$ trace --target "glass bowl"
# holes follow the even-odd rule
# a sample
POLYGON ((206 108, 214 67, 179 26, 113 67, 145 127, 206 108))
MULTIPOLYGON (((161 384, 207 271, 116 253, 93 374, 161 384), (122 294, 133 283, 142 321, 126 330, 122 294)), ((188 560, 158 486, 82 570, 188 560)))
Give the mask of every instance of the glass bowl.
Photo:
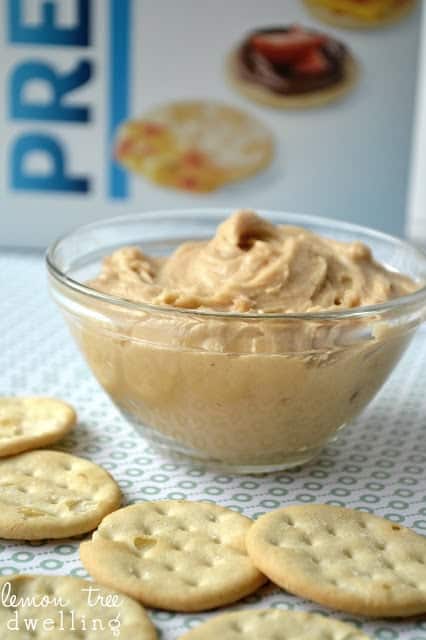
POLYGON ((47 257, 51 293, 96 378, 125 417, 147 439, 169 453, 182 455, 236 472, 265 472, 293 467, 313 459, 330 440, 372 400, 400 358, 426 313, 426 255, 400 240, 367 228, 305 215, 260 211, 261 215, 275 223, 303 226, 321 235, 345 241, 362 241, 372 248, 375 258, 386 266, 411 276, 423 287, 412 294, 382 304, 334 312, 277 314, 214 312, 171 308, 132 302, 99 293, 84 284, 99 273, 101 259, 123 245, 136 245, 153 256, 166 256, 184 241, 212 238, 218 224, 230 214, 230 210, 208 209, 146 213, 115 218, 84 226, 63 237, 50 247, 47 257))

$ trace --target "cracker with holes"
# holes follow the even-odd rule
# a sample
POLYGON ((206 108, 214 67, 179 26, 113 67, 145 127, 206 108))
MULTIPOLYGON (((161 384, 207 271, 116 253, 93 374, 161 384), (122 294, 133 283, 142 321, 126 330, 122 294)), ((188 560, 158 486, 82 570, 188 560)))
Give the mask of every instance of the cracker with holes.
POLYGON ((367 640, 370 639, 354 626, 322 615, 303 612, 292 612, 275 609, 246 610, 223 614, 215 617, 184 634, 179 640, 238 640, 242 638, 246 640, 367 640))
POLYGON ((120 506, 121 498, 120 489, 108 472, 92 462, 66 453, 50 450, 36 450, 0 460, 0 537, 19 540, 55 539, 78 535, 93 530, 105 516, 120 506))
POLYGON ((30 575, 13 575, 0 580, 0 626, 2 640, 13 640, 34 637, 46 639, 77 640, 111 638, 119 638, 123 640, 156 640, 157 634, 154 627, 142 606, 126 596, 106 589, 95 583, 73 577, 30 575), (25 629, 32 629, 27 634, 25 629))
POLYGON ((334 506, 313 504, 286 507, 261 516, 249 531, 246 542, 249 554, 256 566, 283 589, 326 606, 351 613, 374 617, 402 617, 426 612, 426 538, 408 529, 383 518, 359 511, 334 506))
POLYGON ((47 397, 0 397, 0 457, 14 455, 20 452, 45 446, 53 443, 63 438, 74 426, 76 422, 76 413, 71 406, 60 400, 47 397))
POLYGON ((120 510, 104 519, 90 541, 80 544, 80 556, 85 567, 95 579, 111 588, 117 589, 151 607, 186 612, 207 610, 234 602, 253 592, 266 581, 265 577, 256 569, 246 553, 245 536, 252 523, 250 519, 223 507, 207 503, 170 500, 166 501, 139 503, 120 510))
POLYGON ((254 117, 234 107, 213 101, 197 100, 167 103, 151 110, 140 119, 124 123, 120 130, 115 151, 117 160, 127 168, 159 185, 191 192, 207 192, 215 190, 227 183, 242 179, 258 172, 270 163, 273 153, 273 143, 270 131, 254 117))

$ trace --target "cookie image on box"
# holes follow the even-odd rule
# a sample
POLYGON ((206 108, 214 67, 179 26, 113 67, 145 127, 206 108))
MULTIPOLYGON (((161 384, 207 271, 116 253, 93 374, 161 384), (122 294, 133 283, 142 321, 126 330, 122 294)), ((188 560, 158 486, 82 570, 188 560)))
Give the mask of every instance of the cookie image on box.
POLYGON ((197 101, 178 101, 162 105, 148 112, 140 119, 124 123, 119 132, 115 152, 118 162, 132 171, 145 177, 156 184, 170 188, 198 193, 214 191, 227 183, 240 180, 256 173, 268 166, 272 158, 274 145, 272 136, 268 129, 255 118, 241 110, 218 102, 201 100, 197 101))
POLYGON ((356 29, 362 29, 375 28, 388 25, 398 21, 407 15, 416 6, 416 0, 302 0, 306 6, 315 17, 331 25, 343 28, 356 29))
POLYGON ((230 55, 227 64, 228 77, 233 87, 245 96, 259 103, 278 108, 303 108, 321 106, 339 99, 346 95, 353 88, 358 75, 358 65, 348 48, 341 42, 326 34, 296 25, 264 28, 252 31, 230 55))

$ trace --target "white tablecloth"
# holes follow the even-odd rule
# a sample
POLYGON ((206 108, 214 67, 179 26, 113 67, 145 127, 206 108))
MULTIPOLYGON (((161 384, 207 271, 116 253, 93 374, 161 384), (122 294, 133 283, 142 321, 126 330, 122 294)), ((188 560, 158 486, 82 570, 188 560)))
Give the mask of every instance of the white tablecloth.
MULTIPOLYGON (((423 328, 417 335, 404 358, 382 391, 371 405, 316 462, 301 469, 264 476, 231 476, 169 460, 160 455, 130 427, 118 413, 92 376, 69 336, 59 313, 48 296, 45 270, 42 257, 34 253, 1 252, 0 260, 0 394, 5 395, 47 394, 60 397, 72 403, 78 411, 79 423, 74 433, 56 447, 96 461, 110 471, 121 486, 127 503, 142 500, 170 498, 211 499, 253 517, 287 503, 320 502, 364 508, 414 528, 419 533, 426 533, 426 334, 423 328)), ((87 576, 78 558, 78 539, 27 544, 1 540, 0 545, 0 576, 15 573, 44 573, 87 576)), ((335 612, 336 617, 354 622, 372 636, 382 640, 426 640, 426 618, 402 622, 380 620, 372 622, 335 612)), ((257 594, 237 604, 234 608, 273 606, 288 609, 306 609, 331 613, 315 605, 268 586, 257 594)), ((163 640, 175 640, 183 631, 214 614, 178 615, 165 612, 150 612, 163 640)))

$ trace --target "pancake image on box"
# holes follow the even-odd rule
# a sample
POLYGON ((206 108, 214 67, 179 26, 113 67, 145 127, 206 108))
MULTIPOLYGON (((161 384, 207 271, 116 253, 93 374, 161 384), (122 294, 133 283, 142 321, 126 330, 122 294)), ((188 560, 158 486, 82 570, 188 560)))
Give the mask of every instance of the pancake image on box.
POLYGON ((407 15, 416 6, 416 0, 303 0, 304 3, 314 16, 331 25, 351 29, 375 28, 388 25, 398 21, 407 15))
POLYGON ((270 163, 273 153, 273 139, 268 129, 254 117, 239 109, 218 102, 201 100, 173 102, 159 106, 148 112, 141 119, 125 122, 119 131, 115 152, 117 160, 127 168, 161 186, 197 193, 214 191, 227 183, 240 180, 260 171, 270 163))
POLYGON ((296 25, 289 25, 257 29, 248 34, 231 54, 227 62, 227 74, 232 86, 245 96, 259 103, 278 108, 303 108, 321 106, 339 99, 346 95, 353 87, 358 75, 358 65, 348 48, 341 42, 326 34, 296 25))

